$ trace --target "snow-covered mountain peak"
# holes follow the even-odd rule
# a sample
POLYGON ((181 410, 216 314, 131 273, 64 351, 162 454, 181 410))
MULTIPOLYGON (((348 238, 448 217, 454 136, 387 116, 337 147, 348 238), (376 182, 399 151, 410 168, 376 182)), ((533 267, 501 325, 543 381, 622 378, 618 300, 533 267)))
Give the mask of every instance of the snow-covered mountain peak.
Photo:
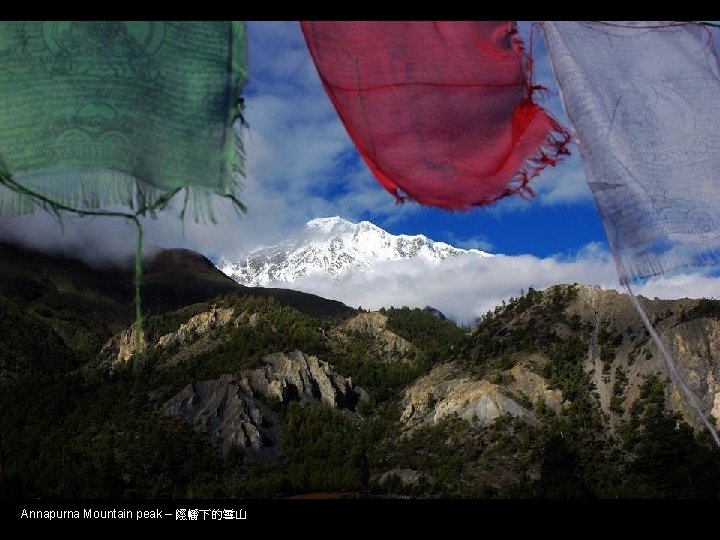
POLYGON ((480 256, 492 256, 478 250, 463 250, 442 242, 435 242, 422 235, 393 235, 368 221, 353 223, 340 217, 315 218, 308 222, 299 236, 275 246, 260 248, 232 259, 224 257, 217 265, 223 272, 242 284, 252 286, 266 286, 272 284, 290 283, 309 274, 324 275, 340 281, 346 273, 353 271, 367 272, 380 262, 399 261, 418 258, 427 263, 436 264, 449 257, 470 253, 480 256))
POLYGON ((356 225, 351 222, 344 219, 339 216, 333 216, 335 217, 316 218, 307 222, 305 226, 306 230, 324 234, 338 234, 352 231, 356 225))

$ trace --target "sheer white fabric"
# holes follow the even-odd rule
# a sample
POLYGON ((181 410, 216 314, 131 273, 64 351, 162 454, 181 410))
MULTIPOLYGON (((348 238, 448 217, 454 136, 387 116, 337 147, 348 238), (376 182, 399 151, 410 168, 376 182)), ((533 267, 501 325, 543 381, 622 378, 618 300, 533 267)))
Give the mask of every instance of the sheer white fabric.
POLYGON ((656 22, 545 22, 543 26, 555 75, 561 89, 564 106, 573 124, 589 184, 600 212, 622 281, 627 282, 683 267, 717 265, 720 260, 720 80, 717 57, 708 31, 700 25, 656 22))

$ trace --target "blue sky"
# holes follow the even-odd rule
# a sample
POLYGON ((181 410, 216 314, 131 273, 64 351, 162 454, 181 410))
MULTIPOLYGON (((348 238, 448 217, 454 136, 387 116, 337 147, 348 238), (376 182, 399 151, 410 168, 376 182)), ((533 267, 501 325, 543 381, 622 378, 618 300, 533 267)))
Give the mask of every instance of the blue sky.
MULTIPOLYGON (((310 218, 337 215, 355 221, 367 219, 395 234, 420 234, 461 247, 479 248, 501 255, 481 262, 462 258, 434 269, 415 262, 387 266, 370 273, 356 273, 339 283, 319 277, 296 282, 291 286, 353 305, 374 309, 384 305, 436 306, 457 320, 469 321, 530 285, 541 288, 557 283, 585 283, 617 288, 618 278, 607 245, 602 224, 588 188, 577 148, 571 147, 572 156, 556 168, 547 169, 532 183, 538 197, 529 202, 518 197, 506 198, 492 206, 467 212, 452 213, 411 203, 400 205, 378 184, 359 157, 323 89, 297 23, 249 23, 251 83, 246 88, 247 116, 251 127, 247 139, 248 173, 244 199, 249 208, 236 238, 225 254, 263 244, 272 244, 294 234, 310 218)), ((717 279, 699 274, 660 277, 638 288, 638 292, 650 297, 715 296, 719 289, 717 279)), ((543 103, 565 126, 570 127, 561 105, 546 49, 539 33, 534 34, 535 81, 551 90, 543 103)), ((531 25, 521 22, 521 31, 527 37, 531 25)))
MULTIPOLYGON (((214 200, 217 225, 186 219, 183 228, 178 218, 181 201, 153 220, 143 220, 146 249, 184 247, 199 251, 215 261, 224 256, 234 257, 259 246, 275 244, 298 233, 306 222, 314 218, 339 215, 352 221, 369 220, 393 233, 419 234, 465 248, 474 247, 502 255, 479 262, 461 258, 439 269, 410 264, 400 265, 371 274, 358 275, 342 283, 323 281, 305 284, 305 290, 371 309, 390 304, 419 306, 432 305, 465 322, 531 285, 541 289, 555 283, 585 283, 617 288, 618 280, 595 205, 590 194, 576 147, 571 146, 572 156, 556 168, 547 169, 531 183, 538 196, 530 202, 518 197, 507 198, 490 207, 455 214, 410 203, 401 205, 376 182, 356 151, 322 87, 297 22, 249 22, 250 82, 244 91, 249 129, 243 133, 247 160, 242 199, 249 211, 239 218, 225 200, 214 200)), ((48 213, 41 212, 0 222, 0 238, 15 240, 47 250, 74 254, 92 262, 131 260, 135 244, 135 228, 121 219, 65 217, 62 229, 48 213)), ((716 297, 720 288, 717 276, 688 274, 658 277, 637 290, 648 297, 716 297)), ((571 127, 563 111, 541 34, 535 34, 536 81, 551 90, 542 104, 567 127, 571 127)), ((521 22, 521 31, 526 37, 530 26, 521 22)))
MULTIPOLYGON (((278 116, 266 110, 273 98, 305 108, 307 98, 317 100, 310 114, 289 114, 283 129, 298 135, 295 144, 304 145, 307 154, 319 156, 316 166, 296 175, 286 173, 294 165, 282 159, 282 166, 263 168, 263 181, 268 183, 266 191, 289 189, 317 203, 319 198, 331 204, 318 204, 332 213, 332 202, 338 206, 336 212, 349 219, 367 219, 394 233, 424 234, 434 239, 465 247, 474 247, 509 254, 529 253, 539 256, 574 253, 594 242, 606 247, 602 225, 586 184, 576 148, 571 157, 555 169, 547 169, 533 182, 538 197, 530 202, 517 198, 503 200, 492 207, 452 213, 411 203, 396 207, 393 198, 376 183, 358 156, 324 92, 310 59, 298 25, 294 22, 279 23, 249 22, 250 82, 245 91, 252 138, 256 130, 261 130, 264 136, 268 118, 278 116), (335 144, 323 140, 317 134, 303 139, 304 132, 313 125, 321 133, 336 138, 335 144)), ((535 32, 536 80, 550 89, 550 94, 543 104, 564 124, 568 123, 560 104, 545 48, 539 33, 535 32)), ((521 29, 526 36, 531 25, 521 22, 521 29)), ((277 147, 284 147, 288 141, 276 140, 277 147)))

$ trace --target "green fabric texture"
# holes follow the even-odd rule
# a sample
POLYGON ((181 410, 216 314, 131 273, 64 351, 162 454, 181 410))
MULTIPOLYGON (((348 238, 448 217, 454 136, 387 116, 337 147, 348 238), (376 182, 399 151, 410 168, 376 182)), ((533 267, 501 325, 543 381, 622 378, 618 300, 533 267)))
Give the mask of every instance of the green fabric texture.
POLYGON ((240 93, 248 74, 245 22, 75 21, 30 22, 0 22, 0 217, 30 212, 39 207, 60 217, 60 212, 120 217, 133 221, 137 229, 135 270, 136 352, 141 351, 142 325, 140 286, 142 271, 142 229, 139 217, 163 209, 181 189, 186 193, 180 217, 184 219, 189 203, 195 221, 208 217, 213 221, 211 194, 229 198, 238 210, 246 209, 236 197, 245 160, 241 138, 235 135, 235 121, 243 123, 240 93), (117 211, 116 205, 127 207, 129 211, 117 211))
MULTIPOLYGON (((239 115, 238 102, 247 74, 246 30, 244 22, 131 22, 47 21, 43 22, 0 22, 0 157, 3 167, 16 182, 57 202, 78 209, 96 209, 115 203, 136 209, 148 208, 167 191, 191 187, 197 215, 207 213, 210 192, 235 198, 238 177, 243 165, 242 147, 232 126, 239 115)), ((4 190, 0 195, 0 216, 23 213, 34 207, 25 194, 4 190)))

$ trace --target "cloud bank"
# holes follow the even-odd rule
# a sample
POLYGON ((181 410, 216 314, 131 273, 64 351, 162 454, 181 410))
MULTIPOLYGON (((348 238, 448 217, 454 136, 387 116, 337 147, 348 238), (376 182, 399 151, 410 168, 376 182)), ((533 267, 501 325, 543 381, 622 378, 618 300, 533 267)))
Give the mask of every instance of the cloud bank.
MULTIPOLYGON (((376 310, 381 307, 400 306, 416 307, 433 306, 459 323, 470 324, 501 303, 531 286, 539 290, 555 284, 586 284, 619 289, 617 274, 611 257, 591 245, 573 260, 556 257, 540 258, 530 255, 513 256, 497 255, 486 259, 466 254, 432 265, 419 260, 409 260, 379 264, 370 272, 353 272, 338 282, 325 276, 309 275, 292 283, 292 288, 339 300, 354 307, 376 310)), ((650 298, 711 297, 720 294, 720 278, 695 274, 654 279, 636 289, 636 293, 650 298)))

